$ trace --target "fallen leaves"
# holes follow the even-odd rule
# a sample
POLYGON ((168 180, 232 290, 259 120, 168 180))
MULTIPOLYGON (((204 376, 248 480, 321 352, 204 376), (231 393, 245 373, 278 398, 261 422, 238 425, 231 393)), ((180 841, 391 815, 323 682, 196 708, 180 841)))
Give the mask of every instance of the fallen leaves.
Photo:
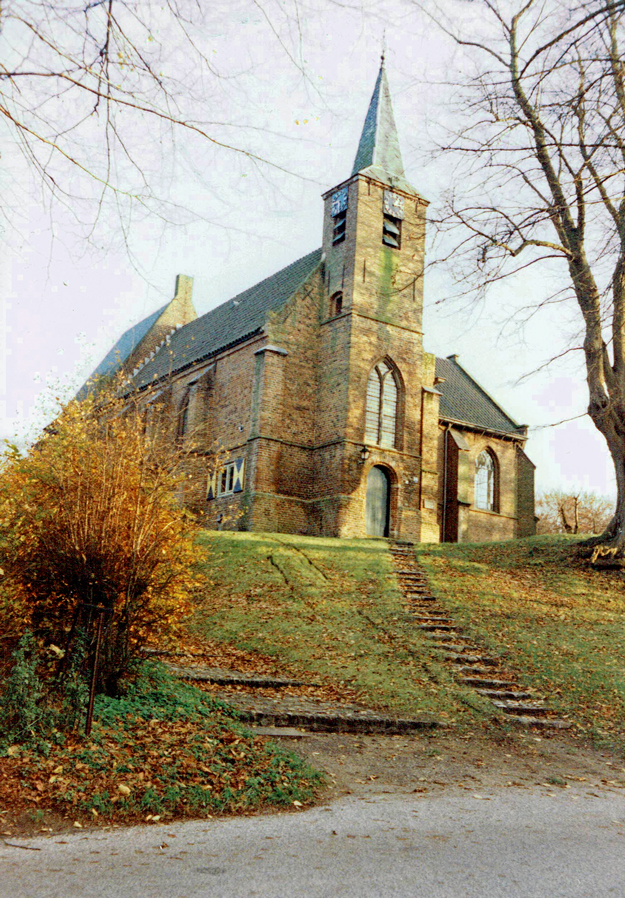
MULTIPOLYGON (((164 695, 163 715, 174 719, 158 719, 151 704, 144 713, 139 706, 116 717, 109 712, 95 723, 91 741, 70 733, 63 745, 49 745, 44 753, 21 747, 0 759, 0 806, 11 811, 12 824, 28 831, 48 814, 65 819, 65 826, 131 822, 156 822, 174 817, 201 816, 244 810, 268 802, 300 808, 311 798, 319 776, 292 755, 243 730, 199 691, 172 678, 167 680, 173 698, 181 696, 180 704, 164 695)), ((121 710, 131 706, 128 699, 120 699, 121 710)))

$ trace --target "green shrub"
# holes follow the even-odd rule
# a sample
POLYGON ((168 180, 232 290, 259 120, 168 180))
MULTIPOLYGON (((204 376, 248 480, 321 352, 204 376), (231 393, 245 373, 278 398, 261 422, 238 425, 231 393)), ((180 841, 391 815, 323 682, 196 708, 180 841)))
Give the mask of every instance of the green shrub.
POLYGON ((20 640, 12 658, 12 667, 0 694, 0 740, 7 743, 28 741, 39 736, 49 728, 51 721, 51 714, 45 699, 43 685, 37 674, 39 655, 35 639, 30 631, 26 631, 20 640))

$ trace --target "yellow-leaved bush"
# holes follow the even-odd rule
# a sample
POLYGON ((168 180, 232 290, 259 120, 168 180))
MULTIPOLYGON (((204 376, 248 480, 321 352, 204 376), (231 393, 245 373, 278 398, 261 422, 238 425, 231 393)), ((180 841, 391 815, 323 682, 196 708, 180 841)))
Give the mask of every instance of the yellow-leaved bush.
POLYGON ((148 638, 159 638, 174 631, 188 612, 191 595, 201 582, 198 568, 201 552, 194 541, 198 523, 177 501, 176 492, 184 475, 184 459, 180 451, 147 428, 141 406, 131 397, 121 395, 119 381, 92 392, 84 401, 70 401, 42 439, 25 455, 12 448, 5 455, 0 473, 0 562, 4 608, 7 624, 18 632, 29 627, 40 641, 70 652, 79 631, 87 635, 92 655, 98 609, 104 609, 99 688, 113 694, 133 655, 148 638))

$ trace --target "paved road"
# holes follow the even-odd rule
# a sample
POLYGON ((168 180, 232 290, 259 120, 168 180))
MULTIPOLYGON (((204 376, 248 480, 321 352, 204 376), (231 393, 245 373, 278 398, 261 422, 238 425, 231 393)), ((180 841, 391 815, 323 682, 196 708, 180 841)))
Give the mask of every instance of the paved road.
POLYGON ((23 841, 40 851, 28 851, 0 845, 0 898, 201 898, 294 898, 380 898, 384 896, 427 898, 621 898, 625 895, 625 799, 617 792, 594 792, 581 788, 554 793, 507 788, 475 795, 453 791, 438 796, 396 795, 353 796, 304 812, 106 831, 101 830, 23 841))

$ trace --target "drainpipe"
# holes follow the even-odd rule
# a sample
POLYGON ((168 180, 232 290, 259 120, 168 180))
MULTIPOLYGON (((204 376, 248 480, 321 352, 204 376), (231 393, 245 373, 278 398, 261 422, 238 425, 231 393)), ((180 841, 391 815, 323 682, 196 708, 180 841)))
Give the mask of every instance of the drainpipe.
POLYGON ((421 411, 420 442, 419 446, 420 462, 419 491, 418 489, 419 514, 421 519, 422 509, 423 477, 423 456, 424 434, 424 407, 425 391, 422 387, 421 394, 421 411))
POLYGON ((451 425, 448 425, 445 431, 444 444, 444 465, 443 496, 442 523, 441 529, 442 541, 445 542, 446 532, 447 502, 448 472, 448 438, 451 425))

